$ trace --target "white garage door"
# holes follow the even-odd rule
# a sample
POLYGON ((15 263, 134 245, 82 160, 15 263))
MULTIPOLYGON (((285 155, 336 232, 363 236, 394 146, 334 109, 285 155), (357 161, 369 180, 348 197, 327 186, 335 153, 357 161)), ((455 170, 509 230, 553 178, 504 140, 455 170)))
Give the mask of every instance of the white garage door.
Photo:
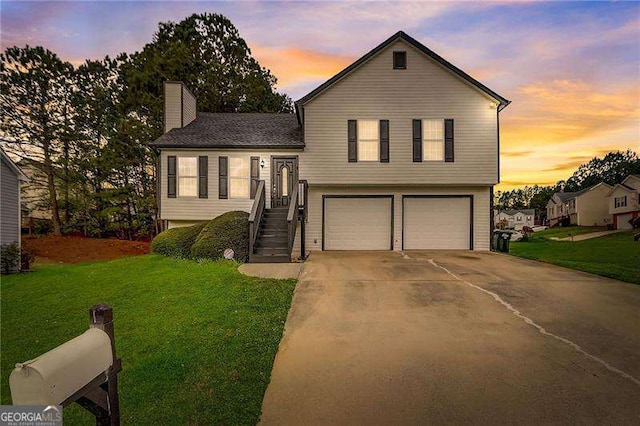
POLYGON ((379 198, 362 197, 354 198, 337 198, 327 196, 324 201, 324 250, 390 250, 391 243, 392 197, 379 198))
POLYGON ((632 225, 628 222, 632 219, 632 215, 633 214, 629 213, 628 214, 624 214, 620 215, 617 216, 617 229, 621 230, 622 229, 632 229, 632 225))
POLYGON ((403 199, 404 217, 403 244, 404 249, 470 249, 471 228, 471 199, 467 197, 446 197, 438 198, 430 197, 426 198, 420 197, 406 197, 403 199))

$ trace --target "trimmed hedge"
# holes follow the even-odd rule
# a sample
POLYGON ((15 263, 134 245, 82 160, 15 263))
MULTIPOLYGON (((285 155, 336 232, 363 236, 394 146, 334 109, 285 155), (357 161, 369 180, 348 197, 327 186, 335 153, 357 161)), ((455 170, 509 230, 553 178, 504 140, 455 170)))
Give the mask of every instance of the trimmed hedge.
POLYGON ((201 259, 199 258, 217 259, 221 258, 225 249, 230 248, 234 250, 235 254, 234 258, 242 263, 248 261, 249 239, 249 232, 248 213, 240 211, 230 211, 208 222, 197 237, 195 242, 191 248, 191 257, 201 259))
POLYGON ((172 257, 187 258, 191 258, 191 249, 198 236, 208 222, 204 222, 195 225, 184 227, 172 228, 164 231, 158 235, 152 240, 151 247, 152 252, 161 254, 172 257))

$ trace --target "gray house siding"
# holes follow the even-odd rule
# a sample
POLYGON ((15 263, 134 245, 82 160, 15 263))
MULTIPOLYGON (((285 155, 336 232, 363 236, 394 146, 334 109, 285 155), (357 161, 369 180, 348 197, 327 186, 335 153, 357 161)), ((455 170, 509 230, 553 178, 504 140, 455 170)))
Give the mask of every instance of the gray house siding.
POLYGON ((20 183, 18 177, 12 170, 4 158, 2 158, 0 176, 1 183, 0 204, 0 245, 9 244, 20 241, 19 235, 20 231, 20 183))

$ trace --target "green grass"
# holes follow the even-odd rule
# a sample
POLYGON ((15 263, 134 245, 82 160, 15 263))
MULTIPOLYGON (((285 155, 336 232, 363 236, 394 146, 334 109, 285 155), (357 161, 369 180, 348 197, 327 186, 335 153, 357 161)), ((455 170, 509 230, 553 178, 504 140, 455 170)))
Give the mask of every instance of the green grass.
MULTIPOLYGON (((10 404, 8 378, 15 363, 31 359, 80 334, 88 328, 88 310, 94 303, 105 302, 113 306, 117 351, 123 362, 123 370, 119 375, 121 418, 123 424, 255 424, 259 417, 263 395, 269 381, 272 365, 290 304, 295 281, 252 278, 239 274, 236 263, 230 261, 198 262, 151 255, 111 261, 67 266, 53 265, 40 267, 36 272, 2 277, 1 290, 2 323, 1 404, 10 404)), ((64 411, 65 424, 93 424, 92 416, 75 404, 64 411)))
POLYGON ((533 238, 538 239, 547 239, 551 237, 560 238, 569 237, 567 236, 574 235, 572 236, 588 233, 606 231, 606 227, 594 226, 571 226, 567 227, 557 227, 551 228, 546 230, 533 233, 533 238))
POLYGON ((634 232, 629 231, 576 242, 564 241, 553 241, 542 239, 534 239, 528 242, 512 242, 510 246, 510 254, 520 257, 542 261, 599 275, 633 283, 640 284, 640 243, 632 241, 634 232))

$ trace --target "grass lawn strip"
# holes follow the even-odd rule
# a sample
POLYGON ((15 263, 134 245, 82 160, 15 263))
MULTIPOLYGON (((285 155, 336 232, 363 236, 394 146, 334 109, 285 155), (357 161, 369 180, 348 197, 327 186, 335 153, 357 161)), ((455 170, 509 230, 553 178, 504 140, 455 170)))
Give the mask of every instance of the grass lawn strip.
POLYGON ((563 241, 552 241, 541 238, 532 240, 528 242, 512 242, 510 246, 510 254, 520 257, 542 261, 636 284, 640 284, 640 243, 633 241, 633 230, 577 242, 563 241))
MULTIPOLYGON (((15 363, 31 359, 80 334, 88 328, 88 310, 94 303, 105 302, 114 307, 117 352, 123 361, 123 371, 119 376, 122 422, 126 424, 256 424, 295 285, 295 280, 277 280, 246 277, 237 271, 237 264, 231 261, 199 262, 148 255, 113 261, 74 265, 46 265, 32 273, 3 277, 1 292, 2 323, 1 404, 10 404, 8 377, 15 363)), ((91 424, 93 418, 78 406, 70 406, 64 413, 65 424, 91 424)))

